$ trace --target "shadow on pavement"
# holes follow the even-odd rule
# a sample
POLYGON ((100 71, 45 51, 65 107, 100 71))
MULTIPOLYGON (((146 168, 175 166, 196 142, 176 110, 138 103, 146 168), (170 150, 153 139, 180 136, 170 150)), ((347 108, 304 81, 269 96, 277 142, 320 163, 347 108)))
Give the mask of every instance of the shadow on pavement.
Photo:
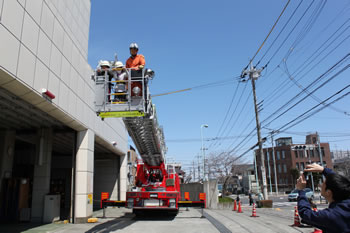
POLYGON ((57 228, 60 227, 60 226, 52 224, 48 224, 32 223, 1 223, 0 226, 0 233, 10 233, 8 232, 14 233, 18 233, 28 231, 44 232, 52 230, 57 228))
MULTIPOLYGON (((95 226, 86 232, 87 233, 97 233, 95 232, 103 233, 107 233, 113 231, 119 230, 124 228, 134 223, 135 222, 134 217, 134 215, 130 213, 125 213, 125 215, 106 222, 100 224, 95 226)), ((110 216, 107 218, 111 218, 110 216)))

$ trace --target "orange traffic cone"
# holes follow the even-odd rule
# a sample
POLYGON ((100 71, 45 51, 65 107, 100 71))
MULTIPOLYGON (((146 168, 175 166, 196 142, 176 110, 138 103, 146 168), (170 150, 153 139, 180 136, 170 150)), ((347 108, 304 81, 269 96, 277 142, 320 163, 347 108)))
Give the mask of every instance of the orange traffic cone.
POLYGON ((296 205, 295 207, 295 211, 294 220, 294 224, 291 226, 300 226, 301 225, 298 212, 297 207, 296 205))
POLYGON ((241 202, 239 200, 238 205, 238 209, 237 213, 243 213, 242 210, 241 206, 241 202))
POLYGON ((250 217, 260 217, 258 216, 257 216, 256 211, 255 203, 253 203, 252 215, 250 217))
POLYGON ((236 200, 234 200, 234 204, 233 211, 237 211, 237 204, 236 200))

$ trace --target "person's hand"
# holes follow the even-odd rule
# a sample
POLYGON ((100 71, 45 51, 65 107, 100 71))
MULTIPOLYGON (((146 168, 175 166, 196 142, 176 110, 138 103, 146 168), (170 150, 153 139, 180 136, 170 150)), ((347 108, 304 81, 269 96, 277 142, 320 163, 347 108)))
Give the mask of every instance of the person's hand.
POLYGON ((324 169, 325 168, 320 165, 316 163, 312 163, 314 164, 310 164, 306 166, 306 170, 305 168, 304 171, 309 172, 317 172, 322 173, 324 169))
POLYGON ((143 65, 139 65, 139 69, 143 69, 145 67, 143 65))
POLYGON ((303 174, 301 174, 299 178, 297 180, 296 188, 299 190, 303 190, 306 186, 306 182, 305 178, 303 174))

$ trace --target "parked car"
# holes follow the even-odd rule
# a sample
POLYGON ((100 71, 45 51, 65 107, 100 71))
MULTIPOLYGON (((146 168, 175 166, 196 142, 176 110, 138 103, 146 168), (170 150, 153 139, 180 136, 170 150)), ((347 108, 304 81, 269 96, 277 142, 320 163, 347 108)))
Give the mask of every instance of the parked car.
MULTIPOLYGON (((298 196, 299 194, 298 195, 298 191, 299 190, 295 189, 288 195, 288 201, 297 201, 298 196)), ((305 188, 304 191, 306 192, 306 196, 307 198, 312 200, 314 198, 314 194, 312 190, 309 188, 305 188)))

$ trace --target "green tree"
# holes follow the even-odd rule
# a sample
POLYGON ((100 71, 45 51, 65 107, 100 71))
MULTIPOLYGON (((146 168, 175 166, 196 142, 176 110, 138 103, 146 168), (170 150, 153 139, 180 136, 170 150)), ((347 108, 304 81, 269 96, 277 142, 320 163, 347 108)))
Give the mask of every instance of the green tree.
POLYGON ((296 181, 299 176, 300 172, 297 168, 291 168, 290 171, 291 177, 292 175, 293 185, 297 184, 296 183, 296 181))
POLYGON ((312 174, 314 182, 315 189, 318 190, 319 190, 318 185, 322 177, 322 174, 313 172, 312 174))

